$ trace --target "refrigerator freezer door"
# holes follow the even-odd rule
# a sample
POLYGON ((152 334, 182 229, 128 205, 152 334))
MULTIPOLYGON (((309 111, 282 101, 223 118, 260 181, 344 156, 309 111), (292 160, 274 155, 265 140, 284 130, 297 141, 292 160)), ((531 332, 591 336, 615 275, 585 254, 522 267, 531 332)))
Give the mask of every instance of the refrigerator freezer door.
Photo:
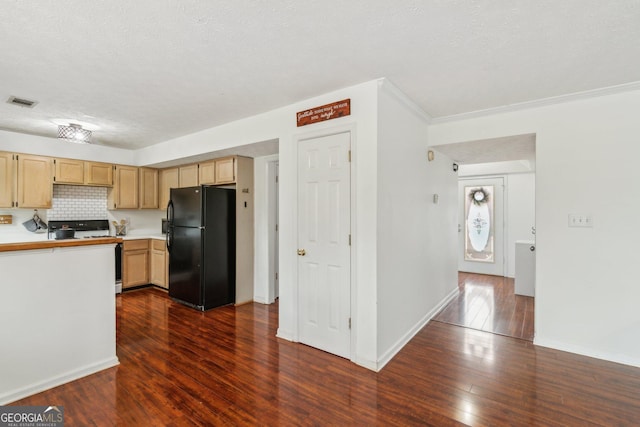
POLYGON ((171 248, 169 258, 169 296, 201 309, 203 305, 203 296, 201 283, 201 257, 202 249, 201 238, 202 232, 199 228, 187 227, 173 227, 171 231, 171 248))
POLYGON ((201 203, 202 187, 188 187, 184 188, 170 189, 170 196, 170 219, 173 221, 168 225, 178 227, 198 227, 202 225, 202 207, 201 203))

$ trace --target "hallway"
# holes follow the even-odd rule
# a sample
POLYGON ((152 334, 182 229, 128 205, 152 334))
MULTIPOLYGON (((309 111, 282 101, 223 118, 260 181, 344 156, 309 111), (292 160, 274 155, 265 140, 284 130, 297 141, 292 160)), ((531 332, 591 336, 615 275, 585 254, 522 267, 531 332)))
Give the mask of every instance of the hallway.
POLYGON ((521 339, 532 341, 534 336, 534 298, 514 294, 514 279, 505 277, 458 272, 459 295, 453 300, 439 313, 432 320, 521 339))

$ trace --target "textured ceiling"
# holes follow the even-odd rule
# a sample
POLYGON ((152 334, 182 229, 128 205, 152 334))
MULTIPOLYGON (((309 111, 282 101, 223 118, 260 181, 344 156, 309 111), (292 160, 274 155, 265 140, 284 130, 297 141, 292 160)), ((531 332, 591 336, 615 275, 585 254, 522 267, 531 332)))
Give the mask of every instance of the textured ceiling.
POLYGON ((0 3, 0 53, 0 101, 4 101, 12 95, 40 102, 33 110, 0 102, 0 129, 52 136, 57 132, 52 119, 68 118, 99 125, 93 136, 98 144, 133 148, 141 147, 266 111, 327 92, 384 76, 435 118, 640 81, 640 0, 523 0, 355 1, 329 0, 314 2, 287 0, 256 1, 164 0, 107 1, 65 0, 5 0, 0 3))

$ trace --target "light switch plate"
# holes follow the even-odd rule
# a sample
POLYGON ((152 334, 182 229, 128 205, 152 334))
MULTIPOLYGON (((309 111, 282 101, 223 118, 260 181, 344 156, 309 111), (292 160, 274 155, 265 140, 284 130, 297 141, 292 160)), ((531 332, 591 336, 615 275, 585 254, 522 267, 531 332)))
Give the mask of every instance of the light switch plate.
POLYGON ((568 214, 568 227, 593 227, 593 220, 591 214, 568 214))

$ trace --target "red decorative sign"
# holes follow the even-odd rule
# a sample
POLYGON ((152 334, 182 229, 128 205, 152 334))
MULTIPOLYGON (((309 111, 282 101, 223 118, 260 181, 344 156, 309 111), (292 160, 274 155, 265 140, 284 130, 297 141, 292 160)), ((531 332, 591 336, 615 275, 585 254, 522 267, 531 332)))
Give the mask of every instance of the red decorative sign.
POLYGON ((297 113, 297 125, 298 127, 346 116, 350 116, 350 99, 346 99, 344 100, 302 111, 297 113))

